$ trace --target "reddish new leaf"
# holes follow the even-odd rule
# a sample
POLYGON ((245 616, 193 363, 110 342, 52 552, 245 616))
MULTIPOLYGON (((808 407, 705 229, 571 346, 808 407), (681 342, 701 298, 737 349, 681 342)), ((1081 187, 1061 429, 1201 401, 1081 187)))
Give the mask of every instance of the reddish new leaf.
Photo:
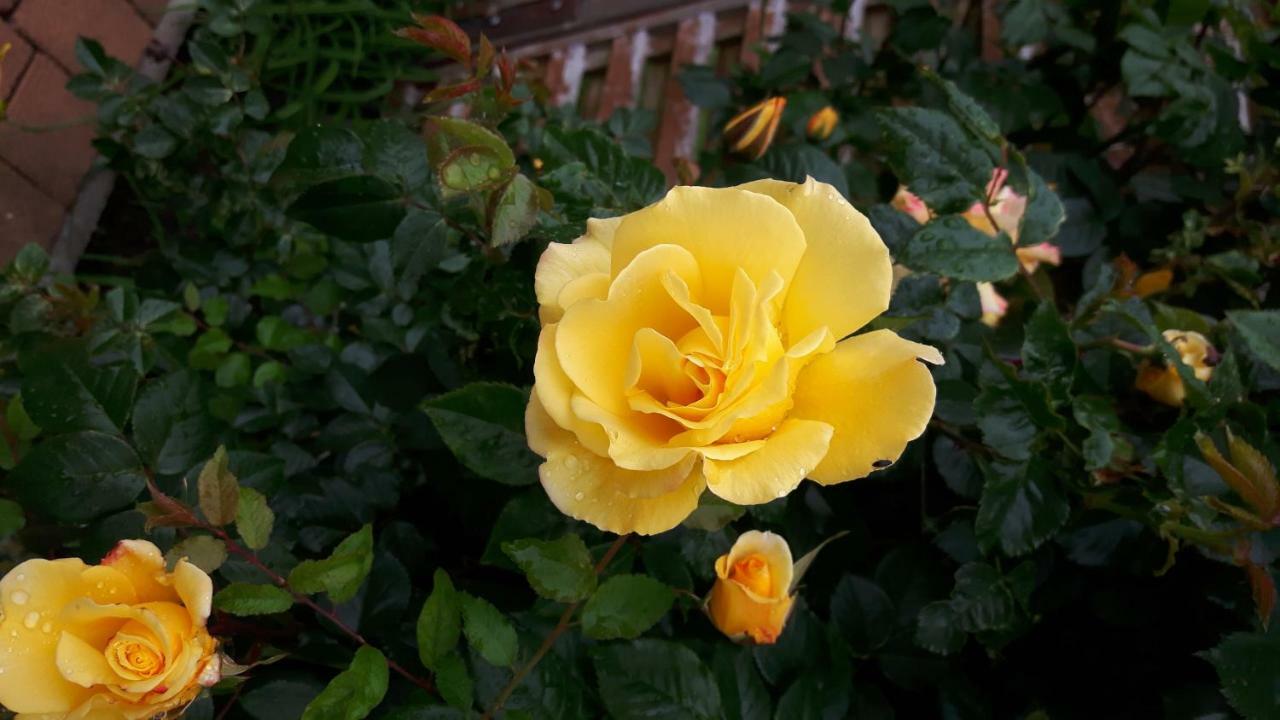
POLYGON ((398 35, 414 41, 427 47, 434 49, 467 66, 471 65, 471 45, 470 40, 463 30, 453 21, 438 15, 422 15, 414 14, 413 19, 418 23, 418 27, 403 28, 397 31, 398 35))

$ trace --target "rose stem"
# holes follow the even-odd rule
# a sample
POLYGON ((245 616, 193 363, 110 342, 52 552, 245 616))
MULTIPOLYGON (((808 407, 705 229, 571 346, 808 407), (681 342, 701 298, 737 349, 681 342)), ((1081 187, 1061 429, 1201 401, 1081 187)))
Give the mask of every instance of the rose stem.
MULTIPOLYGON (((549 633, 529 661, 517 671, 498 695, 491 707, 482 715, 482 720, 489 720, 499 712, 514 691, 550 650, 556 641, 569 626, 575 612, 581 604, 581 601, 575 601, 567 606, 556 625, 549 633)), ((597 576, 604 571, 628 539, 630 535, 619 535, 595 567, 594 571, 597 576)))

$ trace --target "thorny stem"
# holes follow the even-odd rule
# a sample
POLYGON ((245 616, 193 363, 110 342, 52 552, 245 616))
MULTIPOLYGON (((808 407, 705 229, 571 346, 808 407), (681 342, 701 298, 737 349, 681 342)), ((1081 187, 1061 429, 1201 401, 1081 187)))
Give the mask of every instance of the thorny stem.
MULTIPOLYGON (((226 546, 228 551, 241 557, 269 578, 273 583, 290 593, 298 603, 304 605, 329 621, 352 640, 363 646, 376 647, 340 619, 335 612, 320 605, 306 595, 290 589, 286 578, 264 564, 253 551, 241 546, 224 529, 199 521, 196 525, 218 537, 226 546)), ((388 668, 429 693, 435 693, 435 689, 430 680, 415 675, 390 658, 385 658, 388 668)))
MULTIPOLYGON (((499 694, 493 704, 482 716, 482 720, 488 720, 500 712, 509 697, 554 645, 557 639, 569 628, 573 616, 582 602, 577 600, 566 607, 557 624, 548 634, 530 660, 516 672, 499 694)), ((597 576, 604 571, 629 538, 629 535, 619 535, 593 569, 597 576)))

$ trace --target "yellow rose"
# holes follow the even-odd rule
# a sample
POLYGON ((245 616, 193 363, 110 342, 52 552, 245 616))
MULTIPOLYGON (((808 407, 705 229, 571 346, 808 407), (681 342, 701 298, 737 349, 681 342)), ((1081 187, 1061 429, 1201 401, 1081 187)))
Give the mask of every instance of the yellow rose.
MULTIPOLYGON (((1209 381, 1219 360, 1219 354, 1206 337, 1196 331, 1165 330, 1163 336, 1179 354, 1183 363, 1192 369, 1196 377, 1205 382, 1209 381)), ((1176 407, 1181 406, 1185 397, 1185 388, 1176 367, 1168 364, 1156 365, 1144 360, 1135 382, 1136 388, 1164 404, 1176 407)))
POLYGON ((770 532, 749 531, 742 534, 728 553, 717 559, 715 567, 717 577, 708 601, 707 610, 714 624, 724 634, 734 640, 743 640, 748 637, 757 644, 775 643, 783 630, 794 601, 791 589, 794 573, 792 556, 788 543, 781 537, 770 532))
POLYGON ((888 251, 866 218, 829 185, 810 180, 803 184, 764 180, 730 188, 675 187, 657 204, 620 218, 588 221, 586 234, 572 244, 550 244, 538 264, 535 285, 543 325, 534 370, 536 381, 525 419, 530 447, 544 458, 539 477, 553 502, 565 513, 612 532, 652 534, 673 528, 694 510, 705 487, 732 504, 758 504, 786 495, 807 477, 826 485, 862 477, 897 460, 908 442, 923 433, 934 407, 935 389, 929 369, 918 360, 941 364, 937 349, 904 340, 886 329, 847 337, 887 308, 892 275, 888 251))
POLYGON ((729 150, 750 159, 757 159, 765 153, 773 140, 787 102, 784 97, 773 97, 762 101, 741 112, 730 120, 725 126, 723 134, 729 150))
POLYGON ((0 646, 0 704, 24 718, 46 720, 144 720, 180 710, 220 678, 220 658, 205 625, 211 609, 212 582, 206 573, 182 559, 172 573, 166 571, 164 558, 152 542, 133 540, 121 542, 98 566, 86 566, 80 559, 27 560, 0 579, 0 646))
POLYGON ((839 114, 834 108, 828 105, 813 114, 807 122, 806 131, 810 138, 818 140, 826 140, 832 135, 839 121, 839 114))

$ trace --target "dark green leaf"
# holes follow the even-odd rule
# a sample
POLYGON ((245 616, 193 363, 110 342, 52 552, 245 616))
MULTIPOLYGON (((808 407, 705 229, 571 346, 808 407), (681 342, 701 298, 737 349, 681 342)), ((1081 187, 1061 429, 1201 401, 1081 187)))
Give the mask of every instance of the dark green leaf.
POLYGON ((93 431, 88 431, 54 436, 34 446, 8 477, 23 506, 68 522, 82 522, 121 508, 133 502, 145 486, 145 479, 139 459, 131 447, 116 436, 93 431))
POLYGON ((321 560, 306 560, 298 564, 289 575, 289 584, 295 591, 308 594, 326 592, 335 603, 343 603, 353 598, 372 568, 373 554, 373 535, 371 526, 367 525, 342 541, 328 558, 321 560))
POLYGON ((758 672, 750 649, 733 647, 727 644, 718 644, 713 663, 714 674, 720 689, 720 696, 726 720, 769 720, 773 715, 771 697, 758 672))
POLYGON ((1026 209, 1022 217, 1019 232, 1019 245, 1028 246, 1048 242, 1056 237, 1066 218, 1064 206, 1056 193, 1049 188, 1041 176, 1033 171, 1029 171, 1030 182, 1026 209))
POLYGON ((1023 368, 1028 377, 1039 380, 1055 390, 1055 396, 1064 397, 1071 383, 1077 360, 1077 350, 1066 325, 1050 301, 1040 303, 1027 322, 1022 349, 1023 368))
POLYGON ((694 652, 686 646, 667 641, 647 639, 603 646, 596 651, 594 658, 601 698, 610 716, 616 720, 649 720, 657 717, 666 720, 712 720, 721 717, 719 694, 713 675, 694 652))
POLYGON ((133 404, 138 378, 132 367, 120 364, 103 367, 93 367, 78 359, 52 357, 33 368, 23 380, 22 392, 25 408, 30 418, 46 432, 51 434, 88 430, 118 434, 124 426, 133 404))
POLYGON ((635 638, 642 634, 660 620, 671 607, 674 601, 674 595, 670 588, 658 581, 646 576, 621 574, 611 577, 605 581, 586 603, 582 617, 583 629, 586 635, 596 639, 635 638))
POLYGON ((1228 318, 1236 328, 1255 357, 1269 365, 1272 369, 1280 370, 1280 310, 1245 311, 1237 310, 1226 312, 1228 318))
POLYGON ((895 609, 892 600, 875 582, 853 575, 845 575, 837 585, 831 599, 831 616, 832 620, 854 652, 860 655, 868 655, 887 642, 894 628, 895 609))
POLYGON ((475 383, 425 402, 423 408, 450 449, 463 465, 478 475, 508 485, 527 485, 537 480, 536 468, 540 461, 528 448, 523 432, 523 418, 528 396, 518 388, 496 383, 475 383))
POLYGON ((932 602, 922 608, 919 614, 915 638, 917 645, 935 653, 946 655, 956 652, 963 646, 966 636, 963 630, 959 627, 957 616, 950 603, 946 601, 932 602))
POLYGON ((1054 534, 1066 522, 1070 509, 1060 480, 1051 473, 1047 465, 1041 462, 1019 465, 998 462, 989 464, 986 469, 986 484, 983 490, 975 523, 975 532, 980 544, 987 550, 998 545, 1008 556, 1017 556, 1033 550, 1054 534))
POLYGON ((157 474, 166 475, 182 474, 213 452, 215 443, 213 424, 208 414, 203 391, 197 375, 189 371, 181 370, 151 381, 143 387, 133 411, 132 423, 136 445, 143 458, 157 474))
POLYGON ((366 645, 358 648, 349 668, 338 674, 320 694, 306 707, 301 720, 361 720, 369 715, 382 701, 388 687, 389 673, 386 659, 378 649, 366 645))
POLYGON ((292 595, 284 589, 271 585, 240 583, 232 583, 215 595, 213 604, 216 609, 238 616, 248 616, 273 614, 287 611, 293 604, 294 600, 292 595))
POLYGON ((416 632, 419 655, 424 667, 442 672, 440 662, 456 648, 461 632, 461 599, 444 569, 436 569, 433 588, 422 608, 416 624, 416 632))
POLYGON ((938 218, 920 228, 902 250, 898 259, 913 270, 930 272, 960 280, 981 281, 997 281, 1011 276, 1018 272, 1018 261, 1008 237, 1002 234, 992 237, 976 230, 962 217, 953 215, 938 218))
POLYGON ((469 644, 490 664, 501 667, 510 667, 516 660, 518 645, 516 633, 508 619, 496 608, 485 599, 463 594, 462 599, 463 631, 469 644))
POLYGON ((990 155, 949 116, 938 111, 913 107, 881 110, 876 115, 887 142, 889 161, 900 181, 936 212, 944 214, 964 211, 973 203, 981 200, 994 168, 990 155))
POLYGON ((1280 682, 1280 634, 1273 630, 1270 634, 1247 633, 1235 633, 1228 636, 1217 646, 1202 655, 1214 665, 1221 683, 1223 693, 1235 709, 1250 720, 1262 720, 1280 716, 1280 694, 1276 685, 1280 682))
POLYGON ((6 541, 15 533, 21 530, 26 524, 25 514, 21 505, 11 500, 0 499, 0 542, 6 541))
POLYGON ((537 220, 538 213, 537 188, 526 176, 517 173, 498 196, 492 213, 490 245, 494 247, 502 247, 519 241, 533 228, 537 220))
POLYGON ((457 652, 449 652, 438 661, 435 676, 436 682, 442 696, 449 705, 460 710, 470 710, 474 703, 474 684, 465 662, 457 652))
POLYGON ((361 175, 336 179, 310 187, 288 208, 290 216, 310 224, 324 232, 340 239, 357 242, 370 242, 391 237, 406 214, 405 202, 396 187, 377 177, 361 175))
POLYGON ((590 553, 579 536, 570 534, 553 541, 525 539, 504 543, 503 550, 525 574, 532 587, 543 597, 560 602, 571 602, 585 599, 596 588, 596 578, 590 553))

